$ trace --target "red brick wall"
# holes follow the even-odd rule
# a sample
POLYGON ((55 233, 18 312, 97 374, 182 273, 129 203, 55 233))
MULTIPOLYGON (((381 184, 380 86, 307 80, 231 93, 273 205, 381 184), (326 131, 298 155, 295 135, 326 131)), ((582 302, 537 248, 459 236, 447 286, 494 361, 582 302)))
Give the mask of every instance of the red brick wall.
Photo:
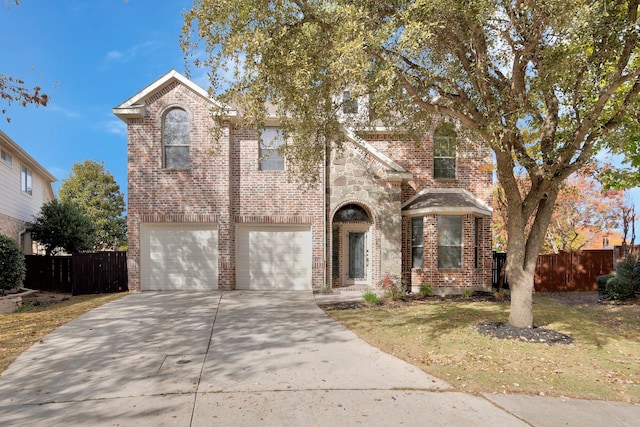
MULTIPOLYGON (((426 188, 462 188, 470 191, 490 206, 492 182, 490 151, 486 148, 480 149, 469 141, 461 140, 456 161, 456 179, 433 179, 433 142, 430 134, 420 142, 393 141, 386 134, 369 136, 369 142, 413 174, 413 180, 402 184, 402 203, 406 202, 419 191, 426 188)), ((411 218, 403 218, 403 279, 417 290, 421 284, 428 283, 446 293, 455 293, 467 288, 489 289, 491 285, 491 267, 492 263, 491 240, 491 217, 482 217, 480 237, 479 268, 475 268, 475 220, 473 215, 465 215, 463 221, 463 268, 457 269, 439 270, 437 262, 437 215, 429 215, 425 217, 424 234, 424 265, 422 269, 411 269, 411 218)))
POLYGON ((139 248, 140 222, 213 222, 218 224, 219 256, 219 289, 235 289, 235 223, 311 224, 313 237, 313 287, 321 287, 323 279, 323 189, 306 192, 295 182, 288 182, 285 171, 258 171, 258 141, 254 131, 239 129, 226 124, 220 140, 214 140, 211 132, 210 103, 181 85, 173 83, 146 101, 146 113, 144 119, 130 119, 128 123, 128 190, 129 288, 136 291, 140 289, 139 248), (188 170, 163 170, 162 121, 164 113, 173 106, 183 108, 190 116, 190 145, 189 150, 190 166, 188 170))

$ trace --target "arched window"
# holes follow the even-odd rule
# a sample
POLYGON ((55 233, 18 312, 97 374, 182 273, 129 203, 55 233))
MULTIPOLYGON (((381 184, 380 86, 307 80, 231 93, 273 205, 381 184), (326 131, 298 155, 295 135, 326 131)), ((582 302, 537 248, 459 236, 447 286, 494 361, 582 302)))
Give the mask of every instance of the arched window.
POLYGON ((452 123, 443 123, 435 130, 433 138, 434 160, 434 179, 456 179, 456 161, 457 139, 457 134, 452 123))
POLYGON ((164 167, 168 169, 189 169, 189 121, 187 111, 177 108, 169 110, 165 115, 163 122, 163 133, 162 133, 164 153, 164 167))
POLYGON ((334 222, 358 222, 369 221, 369 217, 366 211, 362 207, 355 204, 347 204, 338 210, 334 216, 334 222))

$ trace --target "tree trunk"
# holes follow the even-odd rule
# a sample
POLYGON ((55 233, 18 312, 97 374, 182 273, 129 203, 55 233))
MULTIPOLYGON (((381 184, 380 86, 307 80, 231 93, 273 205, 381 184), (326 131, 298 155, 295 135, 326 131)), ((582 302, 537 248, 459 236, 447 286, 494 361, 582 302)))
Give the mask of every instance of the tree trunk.
POLYGON ((511 302, 510 307, 509 323, 514 326, 530 328, 533 327, 533 309, 532 305, 534 281, 534 274, 518 268, 509 268, 509 281, 511 302))

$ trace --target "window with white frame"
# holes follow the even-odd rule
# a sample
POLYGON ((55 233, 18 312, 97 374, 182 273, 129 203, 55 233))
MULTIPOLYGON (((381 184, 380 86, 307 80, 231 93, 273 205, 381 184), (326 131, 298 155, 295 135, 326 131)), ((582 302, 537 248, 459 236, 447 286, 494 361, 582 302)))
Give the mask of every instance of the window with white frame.
POLYGON ((173 108, 164 115, 162 139, 164 152, 163 155, 164 168, 171 169, 189 169, 189 119, 186 111, 179 108, 173 108))
POLYGON ((13 160, 11 154, 2 149, 0 149, 0 159, 9 165, 11 165, 13 160))
POLYGON ((32 171, 23 165, 21 168, 21 191, 32 196, 33 179, 32 175, 32 171))
POLYGON ((344 114, 358 114, 358 103, 356 98, 352 98, 351 91, 344 91, 342 98, 342 110, 344 114))
POLYGON ((416 217, 412 218, 411 237, 411 248, 412 264, 412 268, 423 268, 424 251, 423 247, 424 239, 424 224, 423 217, 416 217))
POLYGON ((284 159, 278 149, 284 144, 284 139, 280 128, 276 127, 265 127, 260 135, 259 152, 259 169, 263 171, 280 171, 284 170, 284 159))
POLYGON ((438 216, 438 268, 442 269, 453 268, 462 268, 462 216, 438 216))
POLYGON ((433 173, 435 179, 456 179, 456 163, 457 141, 457 136, 453 124, 449 123, 442 123, 435 131, 433 137, 434 163, 434 169, 433 173))

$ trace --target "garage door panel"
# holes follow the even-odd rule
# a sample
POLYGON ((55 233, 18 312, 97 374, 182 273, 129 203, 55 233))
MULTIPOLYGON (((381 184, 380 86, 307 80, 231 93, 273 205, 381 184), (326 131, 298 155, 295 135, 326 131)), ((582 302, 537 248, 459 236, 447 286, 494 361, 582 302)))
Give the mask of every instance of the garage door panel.
POLYGON ((305 226, 276 225, 270 226, 258 226, 238 225, 236 242, 237 272, 237 289, 311 290, 311 226, 305 226))
POLYGON ((141 290, 210 290, 217 289, 218 281, 218 236, 216 224, 186 224, 182 223, 160 224, 143 224, 141 228, 141 290))

